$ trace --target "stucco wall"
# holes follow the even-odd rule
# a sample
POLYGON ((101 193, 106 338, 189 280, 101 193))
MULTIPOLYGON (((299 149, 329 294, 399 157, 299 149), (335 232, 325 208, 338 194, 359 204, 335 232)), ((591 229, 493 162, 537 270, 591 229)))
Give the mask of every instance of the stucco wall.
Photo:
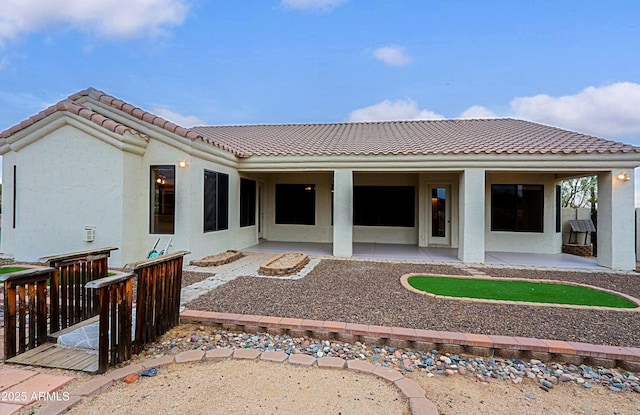
POLYGON ((490 251, 513 252, 525 252, 551 254, 561 253, 562 233, 556 232, 555 211, 555 189, 556 181, 553 174, 498 173, 487 173, 486 177, 485 198, 486 202, 485 215, 485 250, 490 251), (539 184, 544 185, 544 207, 543 232, 513 232, 491 231, 491 184, 539 184))
MULTIPOLYGON (((94 138, 72 126, 66 125, 25 147, 5 159, 4 173, 12 175, 12 165, 17 164, 17 201, 16 231, 13 247, 10 236, 6 241, 3 234, 3 253, 12 254, 19 261, 34 261, 44 256, 108 246, 121 247, 121 239, 123 196, 122 192, 123 172, 122 153, 114 147, 94 138), (95 227, 95 242, 84 242, 86 225, 95 227)), ((112 255, 112 263, 121 263, 121 251, 115 251, 112 255)), ((8 219, 5 229, 11 226, 8 219)))
MULTIPOLYGON (((331 243, 333 239, 333 228, 331 224, 331 187, 333 183, 333 172, 326 173, 272 174, 267 177, 267 192, 266 221, 267 227, 264 238, 275 241, 290 241, 331 243), (275 223, 275 185, 282 183, 316 184, 316 208, 315 225, 287 225, 275 223)), ((416 193, 416 223, 414 227, 353 226, 353 242, 370 242, 408 244, 418 244, 418 201, 422 194, 416 193)), ((411 173, 370 173, 354 172, 354 186, 363 185, 409 185, 416 186, 417 191, 422 191, 418 185, 418 175, 411 173)))
POLYGON ((144 257, 157 238, 161 238, 160 245, 163 249, 169 237, 173 238, 171 251, 187 249, 192 253, 186 257, 187 261, 222 252, 228 249, 242 249, 257 243, 257 226, 240 227, 239 201, 240 195, 240 176, 236 170, 225 165, 189 155, 184 149, 157 141, 152 141, 146 150, 139 177, 143 178, 140 187, 144 189, 140 198, 138 210, 139 214, 138 227, 143 238, 141 248, 138 255, 144 257), (150 206, 150 169, 151 165, 174 165, 176 174, 175 190, 176 194, 175 219, 175 234, 169 235, 149 234, 150 206), (229 174, 228 229, 216 231, 204 232, 204 170, 229 174), (185 160, 188 164, 184 167, 178 166, 181 160, 185 160))
POLYGON ((276 173, 268 176, 266 186, 267 195, 266 208, 266 226, 264 237, 269 240, 278 241, 307 242, 317 242, 330 243, 333 239, 333 229, 331 225, 331 186, 333 182, 333 173, 315 173, 281 174, 276 173), (315 213, 315 225, 301 225, 275 224, 275 190, 276 184, 287 184, 314 184, 316 188, 315 193, 316 208, 315 213))

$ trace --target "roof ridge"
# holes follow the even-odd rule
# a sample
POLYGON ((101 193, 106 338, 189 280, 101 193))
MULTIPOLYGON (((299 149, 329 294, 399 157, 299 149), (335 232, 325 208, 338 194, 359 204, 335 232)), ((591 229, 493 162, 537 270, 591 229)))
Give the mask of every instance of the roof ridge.
POLYGON ((142 121, 150 124, 193 141, 199 139, 207 142, 233 154, 239 157, 247 157, 246 153, 214 141, 199 134, 191 128, 186 128, 174 123, 159 116, 137 107, 93 87, 89 87, 70 96, 69 99, 74 101, 85 96, 124 112, 142 121))
POLYGON ((518 121, 518 119, 495 117, 496 118, 458 119, 427 119, 405 120, 390 120, 368 121, 352 121, 330 122, 321 122, 299 123, 288 122, 284 123, 268 123, 246 124, 229 124, 207 125, 200 125, 192 127, 192 129, 203 128, 234 127, 276 127, 299 126, 329 126, 333 125, 337 126, 342 125, 369 125, 392 124, 408 124, 431 123, 453 123, 476 122, 488 122, 504 120, 509 120, 518 121))
POLYGON ((128 114, 143 121, 151 124, 194 141, 199 138, 203 140, 203 137, 192 130, 181 126, 163 118, 126 102, 93 87, 89 87, 70 96, 69 99, 75 101, 80 98, 86 96, 103 103, 128 114))
POLYGON ((126 131, 145 137, 147 136, 139 131, 116 121, 68 98, 60 101, 50 106, 16 125, 4 131, 0 132, 0 138, 4 139, 20 131, 25 129, 51 115, 61 111, 68 112, 83 118, 122 136, 126 131))

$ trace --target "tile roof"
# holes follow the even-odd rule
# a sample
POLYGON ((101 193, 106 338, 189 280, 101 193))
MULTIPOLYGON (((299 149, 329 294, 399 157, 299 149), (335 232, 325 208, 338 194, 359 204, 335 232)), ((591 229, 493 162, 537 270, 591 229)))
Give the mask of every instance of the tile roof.
POLYGON ((639 147, 603 139, 527 121, 514 119, 393 121, 377 122, 310 124, 245 125, 241 126, 203 126, 187 129, 93 88, 89 88, 70 96, 13 127, 0 133, 0 139, 4 139, 58 111, 66 111, 77 115, 118 134, 127 132, 146 136, 134 128, 85 105, 84 97, 103 103, 142 121, 193 141, 200 139, 230 152, 239 157, 247 157, 253 155, 374 155, 403 154, 407 155, 486 154, 521 154, 640 153, 639 147))
POLYGON ((408 155, 427 154, 526 154, 626 153, 640 153, 640 147, 607 140, 527 121, 514 119, 484 119, 480 120, 438 120, 319 124, 302 124, 194 127, 192 130, 213 142, 232 148, 239 152, 256 155, 333 155, 344 154, 365 155, 404 154, 408 155))
POLYGON ((175 134, 194 141, 200 139, 208 142, 211 144, 230 152, 239 157, 244 157, 249 155, 237 151, 232 147, 216 142, 211 141, 195 132, 194 130, 185 128, 156 115, 134 106, 94 88, 89 88, 70 96, 69 99, 75 101, 85 97, 89 97, 126 113, 142 121, 156 126, 175 134))
POLYGON ((90 97, 96 100, 128 114, 145 122, 155 125, 168 131, 189 139, 194 140, 201 138, 194 132, 146 111, 125 102, 96 89, 92 88, 88 88, 70 96, 68 100, 76 101, 83 97, 90 97))
POLYGON ((136 130, 111 119, 91 109, 76 103, 69 99, 65 99, 32 116, 26 120, 4 131, 0 132, 0 138, 4 139, 32 125, 50 115, 56 112, 63 111, 69 112, 84 118, 104 128, 121 135, 127 132, 145 136, 136 130))

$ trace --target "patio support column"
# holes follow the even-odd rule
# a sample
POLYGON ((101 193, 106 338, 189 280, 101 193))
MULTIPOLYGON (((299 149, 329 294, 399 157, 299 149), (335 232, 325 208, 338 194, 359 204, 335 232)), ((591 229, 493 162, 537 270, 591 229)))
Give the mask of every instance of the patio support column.
POLYGON ((616 270, 635 270, 636 266, 635 245, 634 173, 634 169, 622 169, 618 171, 609 171, 598 175, 597 241, 597 264, 616 270), (617 177, 622 173, 626 174, 626 180, 617 177))
POLYGON ((349 169, 335 169, 334 174, 333 209, 333 256, 352 257, 353 225, 353 171, 349 169))
POLYGON ((459 239, 458 258, 466 263, 484 263, 485 259, 485 170, 480 168, 470 168, 465 170, 460 174, 459 189, 459 239))

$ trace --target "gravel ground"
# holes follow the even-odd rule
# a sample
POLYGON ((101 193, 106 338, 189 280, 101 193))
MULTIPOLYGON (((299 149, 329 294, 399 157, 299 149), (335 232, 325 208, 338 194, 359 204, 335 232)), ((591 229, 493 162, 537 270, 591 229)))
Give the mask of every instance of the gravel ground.
MULTIPOLYGON (((620 311, 598 311, 516 305, 499 305, 461 302, 454 300, 432 299, 408 291, 400 285, 401 274, 414 272, 453 275, 465 275, 464 271, 452 266, 441 265, 337 260, 325 259, 305 278, 295 281, 241 277, 214 290, 187 304, 187 308, 199 310, 278 316, 416 328, 553 339, 633 347, 640 347, 640 320, 638 314, 620 311)), ((640 298, 640 276, 633 274, 618 274, 565 271, 520 270, 503 268, 475 267, 495 277, 521 277, 538 279, 543 278, 579 282, 618 291, 640 298)))
POLYGON ((193 284, 201 281, 213 275, 212 273, 194 272, 183 271, 181 287, 183 288, 193 284))

